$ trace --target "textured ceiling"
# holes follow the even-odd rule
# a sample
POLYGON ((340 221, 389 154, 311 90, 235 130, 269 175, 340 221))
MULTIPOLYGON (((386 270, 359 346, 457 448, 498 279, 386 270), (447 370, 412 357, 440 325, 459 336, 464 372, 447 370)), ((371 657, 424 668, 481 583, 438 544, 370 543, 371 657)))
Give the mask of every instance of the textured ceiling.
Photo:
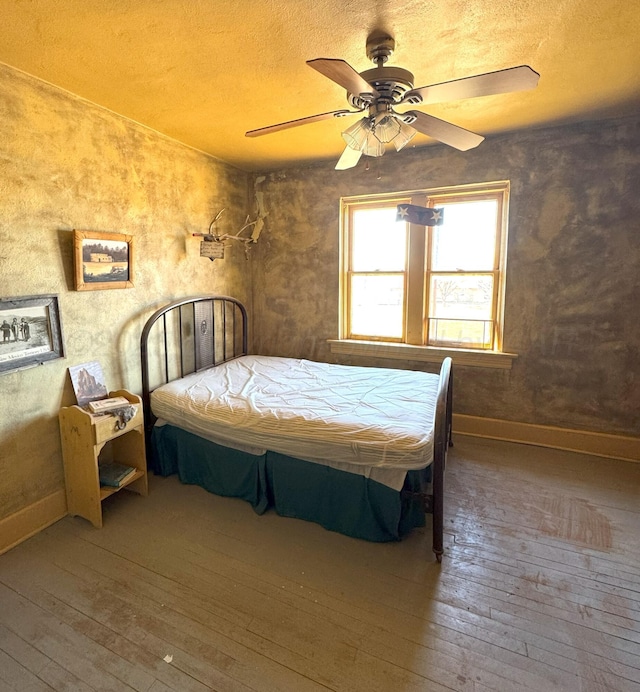
MULTIPOLYGON (((348 106, 343 89, 306 65, 304 61, 319 57, 344 59, 359 72, 373 67, 365 52, 366 37, 373 29, 384 29, 396 39, 396 50, 388 64, 404 67, 414 73, 417 87, 524 64, 529 65, 542 75, 535 90, 420 107, 424 111, 488 137, 493 133, 571 121, 622 116, 637 112, 640 106, 640 2, 634 0, 307 0, 0 0, 0 61, 49 82, 245 170, 264 170, 317 159, 338 158, 344 145, 339 133, 356 120, 332 119, 257 138, 245 138, 244 131, 348 106)), ((416 147, 434 142, 420 134, 410 143, 416 147)))

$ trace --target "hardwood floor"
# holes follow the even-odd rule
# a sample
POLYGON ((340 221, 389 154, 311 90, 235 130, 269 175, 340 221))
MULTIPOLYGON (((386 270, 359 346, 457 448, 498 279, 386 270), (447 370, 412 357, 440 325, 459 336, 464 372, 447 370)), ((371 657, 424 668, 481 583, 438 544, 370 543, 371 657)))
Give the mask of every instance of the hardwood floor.
POLYGON ((68 517, 0 557, 0 691, 73 690, 199 691, 204 690, 391 692, 445 690, 478 691, 640 691, 640 465, 526 446, 457 436, 449 458, 446 483, 446 547, 442 566, 433 559, 429 526, 394 544, 371 544, 334 534, 312 524, 269 514, 259 517, 242 501, 216 497, 198 488, 180 485, 175 478, 151 478, 148 498, 123 492, 104 502, 104 527, 98 531, 83 519, 68 517))

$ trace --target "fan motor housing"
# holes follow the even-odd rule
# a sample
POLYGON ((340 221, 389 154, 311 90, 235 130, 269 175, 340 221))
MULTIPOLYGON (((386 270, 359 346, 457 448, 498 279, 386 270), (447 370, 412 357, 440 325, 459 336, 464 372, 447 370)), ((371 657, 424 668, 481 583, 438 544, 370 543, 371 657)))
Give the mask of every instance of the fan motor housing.
MULTIPOLYGON (((359 75, 379 92, 380 96, 374 100, 391 104, 399 102, 407 91, 413 88, 414 84, 414 75, 408 70, 398 67, 393 66, 385 67, 381 66, 364 71, 359 75)), ((348 100, 351 105, 357 108, 363 108, 370 102, 358 95, 348 94, 348 100)))

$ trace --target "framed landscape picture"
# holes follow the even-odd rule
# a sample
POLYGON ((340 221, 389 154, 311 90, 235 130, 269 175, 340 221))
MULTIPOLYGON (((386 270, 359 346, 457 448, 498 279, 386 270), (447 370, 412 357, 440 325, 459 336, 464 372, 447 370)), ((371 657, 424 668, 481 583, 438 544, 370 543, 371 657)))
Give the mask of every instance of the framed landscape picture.
POLYGON ((132 236, 123 234, 83 230, 74 230, 74 254, 75 286, 76 290, 91 290, 129 288, 133 287, 134 273, 134 244, 132 236))
POLYGON ((0 298, 0 374, 11 371, 42 364, 48 361, 64 357, 64 348, 57 295, 42 295, 38 296, 7 298, 0 298))

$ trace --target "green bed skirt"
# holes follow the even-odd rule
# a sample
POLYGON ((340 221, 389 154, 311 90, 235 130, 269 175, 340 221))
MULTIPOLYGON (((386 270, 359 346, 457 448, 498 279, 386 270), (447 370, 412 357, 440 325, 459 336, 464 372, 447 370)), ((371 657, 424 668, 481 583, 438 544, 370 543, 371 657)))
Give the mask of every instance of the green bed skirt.
POLYGON ((419 491, 430 469, 408 472, 404 489, 400 492, 361 476, 269 451, 262 455, 253 455, 221 446, 171 425, 154 427, 151 438, 151 468, 163 477, 177 473, 182 483, 198 485, 215 494, 240 498, 250 503, 259 515, 272 508, 280 515, 315 522, 330 530, 354 537, 377 542, 399 540, 414 528, 426 525, 422 505, 405 491, 419 491))

